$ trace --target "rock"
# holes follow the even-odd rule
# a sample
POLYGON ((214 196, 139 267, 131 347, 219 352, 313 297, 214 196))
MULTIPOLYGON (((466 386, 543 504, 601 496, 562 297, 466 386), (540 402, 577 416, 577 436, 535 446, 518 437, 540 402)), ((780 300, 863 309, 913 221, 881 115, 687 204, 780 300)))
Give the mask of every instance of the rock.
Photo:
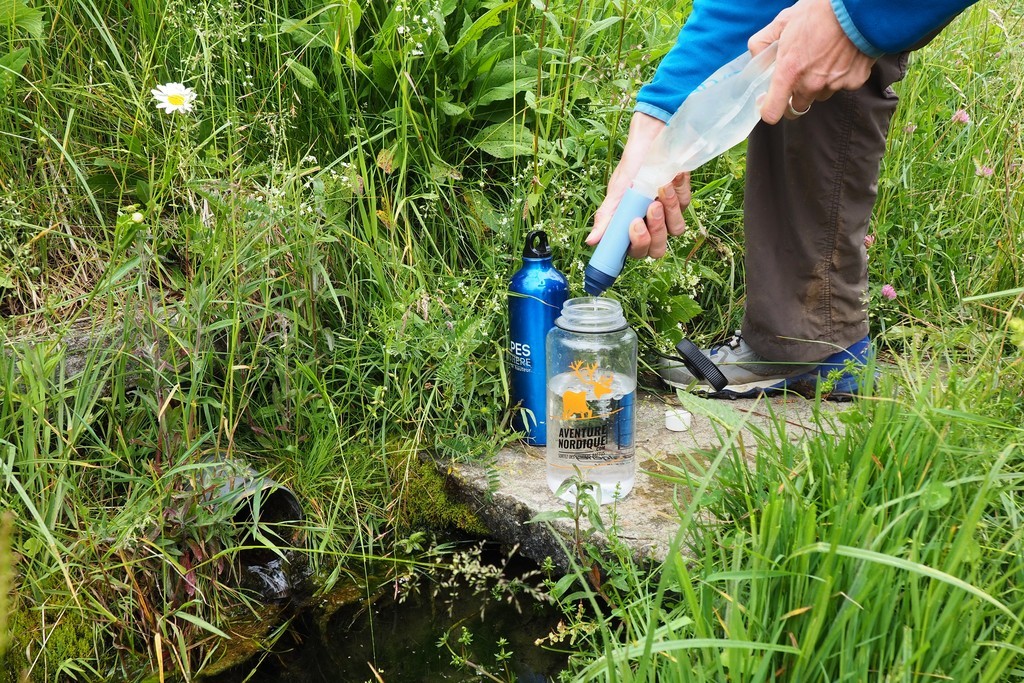
MULTIPOLYGON (((749 461, 758 443, 757 433, 776 435, 775 423, 784 424, 786 437, 796 440, 809 431, 835 428, 835 421, 827 418, 841 408, 841 404, 821 403, 798 397, 728 401, 718 401, 687 395, 646 394, 640 397, 637 419, 637 473, 635 487, 625 500, 601 508, 606 525, 614 507, 619 539, 626 542, 636 558, 663 559, 680 526, 680 512, 692 500, 689 488, 658 476, 681 471, 695 472, 712 462, 724 446, 736 445, 749 461), (666 428, 666 410, 680 405, 693 414, 690 429, 675 431, 666 428)), ((540 563, 549 556, 564 570, 568 565, 565 549, 573 546, 573 520, 557 520, 550 525, 528 522, 540 513, 560 510, 566 507, 547 487, 544 449, 518 445, 501 450, 494 465, 459 463, 449 466, 449 484, 454 497, 470 504, 498 540, 509 546, 518 545, 520 553, 540 563), (497 490, 491 490, 489 482, 498 480, 497 490)))

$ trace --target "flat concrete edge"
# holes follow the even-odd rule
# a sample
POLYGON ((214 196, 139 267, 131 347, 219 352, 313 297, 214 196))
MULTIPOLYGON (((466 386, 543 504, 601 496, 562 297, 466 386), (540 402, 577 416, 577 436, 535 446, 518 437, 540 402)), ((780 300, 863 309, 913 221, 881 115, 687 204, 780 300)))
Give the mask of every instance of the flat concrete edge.
MULTIPOLYGON (((716 401, 689 396, 646 394, 640 397, 637 419, 637 472, 634 489, 624 500, 602 507, 604 525, 615 524, 617 536, 637 562, 663 561, 680 531, 681 514, 690 504, 692 492, 687 482, 688 473, 699 479, 701 469, 709 464, 723 448, 731 449, 750 464, 762 434, 774 434, 772 423, 782 420, 787 438, 794 441, 822 430, 823 426, 834 429, 837 421, 829 418, 843 406, 793 397, 729 401, 716 401), (690 429, 680 432, 666 429, 666 410, 679 408, 681 398, 693 414, 690 429)), ((574 521, 560 518, 549 523, 528 523, 539 514, 566 509, 566 504, 555 497, 547 485, 544 449, 516 444, 501 450, 493 464, 457 463, 445 465, 451 495, 472 507, 497 540, 507 546, 518 546, 520 554, 541 563, 549 556, 562 571, 571 566, 565 548, 574 553, 574 521)), ((590 541, 605 546, 608 540, 596 534, 590 541)))

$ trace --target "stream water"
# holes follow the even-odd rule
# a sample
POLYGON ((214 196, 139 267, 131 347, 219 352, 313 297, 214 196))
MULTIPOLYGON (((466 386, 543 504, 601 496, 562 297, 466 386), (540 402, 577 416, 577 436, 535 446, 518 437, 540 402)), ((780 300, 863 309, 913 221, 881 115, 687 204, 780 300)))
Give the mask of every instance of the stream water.
MULTIPOLYGON (((531 683, 554 682, 566 663, 565 655, 534 643, 556 628, 562 616, 556 608, 519 591, 499 590, 491 578, 486 583, 477 579, 428 576, 419 579, 419 590, 408 592, 400 602, 390 590, 369 604, 363 599, 345 606, 326 619, 308 611, 297 616, 289 630, 260 662, 257 658, 213 679, 214 683, 325 682, 415 683, 441 681, 472 681, 491 680, 474 667, 481 667, 498 680, 531 683), (453 663, 453 652, 473 663, 459 666, 453 663)), ((518 560, 506 567, 504 576, 536 567, 518 560)))

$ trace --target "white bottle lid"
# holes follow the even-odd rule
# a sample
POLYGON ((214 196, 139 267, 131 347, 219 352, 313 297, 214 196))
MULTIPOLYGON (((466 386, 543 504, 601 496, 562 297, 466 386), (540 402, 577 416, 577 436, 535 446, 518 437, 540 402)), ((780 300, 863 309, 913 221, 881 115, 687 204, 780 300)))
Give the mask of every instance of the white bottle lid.
POLYGON ((681 408, 670 408, 665 411, 665 425, 666 429, 676 432, 682 432, 686 431, 690 428, 692 420, 692 414, 681 408))

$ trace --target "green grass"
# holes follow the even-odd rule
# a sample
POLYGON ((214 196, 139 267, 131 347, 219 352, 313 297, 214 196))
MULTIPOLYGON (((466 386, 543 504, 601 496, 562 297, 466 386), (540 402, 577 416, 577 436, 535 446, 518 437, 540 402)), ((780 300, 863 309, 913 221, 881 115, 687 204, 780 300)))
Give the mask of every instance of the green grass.
POLYGON ((685 515, 679 538, 693 562, 677 557, 658 569, 650 583, 630 584, 616 595, 593 654, 577 667, 579 680, 703 681, 708 680, 1019 680, 1024 576, 1021 492, 1024 485, 1022 434, 1018 415, 997 417, 982 408, 998 407, 1000 400, 984 387, 987 378, 955 370, 941 379, 935 375, 920 387, 898 393, 896 377, 883 379, 872 396, 840 414, 824 436, 792 443, 782 422, 759 436, 753 461, 741 442, 728 440, 701 478, 679 474, 676 484, 705 492, 695 503, 702 515, 685 515))
MULTIPOLYGON (((18 0, 0 28, 0 505, 11 512, 16 591, 8 603, 18 630, 4 667, 45 681, 58 677, 133 679, 161 670, 190 679, 220 650, 218 633, 249 599, 235 589, 235 559, 246 536, 226 511, 196 495, 196 479, 210 457, 239 456, 289 486, 305 501, 302 554, 328 586, 347 575, 364 576, 364 561, 393 555, 423 486, 412 463, 420 453, 487 460, 507 439, 504 294, 527 228, 545 227, 577 292, 587 252, 582 242, 623 139, 631 96, 672 41, 688 3, 658 8, 610 2, 285 2, 61 0, 33 5, 18 0), (183 81, 200 94, 193 115, 170 117, 155 109, 148 90, 167 81, 183 81), (103 340, 75 367, 60 342, 84 328, 103 340)), ((1022 172, 1021 10, 1007 3, 978 6, 917 57, 905 82, 882 177, 871 253, 872 328, 899 377, 851 412, 846 437, 791 447, 768 434, 753 472, 732 465, 736 444, 726 443, 703 502, 724 521, 718 526, 685 525, 702 562, 648 573, 630 565, 614 574, 623 606, 588 642, 578 647, 583 678, 682 680, 859 679, 925 680, 934 673, 971 681, 1020 679, 1019 627, 999 606, 1021 610, 1019 434, 1024 376, 1012 320, 1020 317, 1022 172), (900 293, 894 302, 877 296, 885 282, 900 293), (873 457, 903 464, 879 472, 873 457)), ((656 345, 682 333, 709 342, 734 328, 743 307, 741 216, 743 153, 739 148, 698 172, 689 232, 657 263, 631 263, 616 289, 644 341, 656 345)), ((441 505, 437 519, 458 520, 462 512, 441 505)))

